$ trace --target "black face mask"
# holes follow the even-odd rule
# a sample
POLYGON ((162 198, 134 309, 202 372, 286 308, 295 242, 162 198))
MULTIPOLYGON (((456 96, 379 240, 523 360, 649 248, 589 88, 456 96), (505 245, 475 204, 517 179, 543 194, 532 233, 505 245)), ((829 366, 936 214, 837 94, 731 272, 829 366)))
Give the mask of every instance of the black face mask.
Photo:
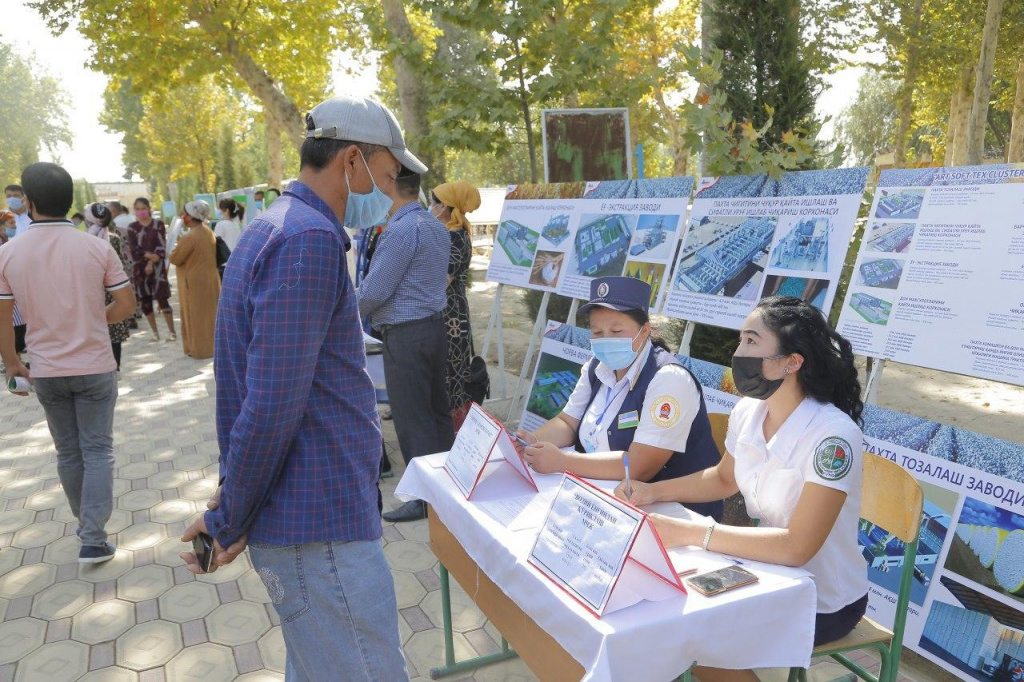
POLYGON ((761 400, 767 399, 777 391, 784 381, 786 376, 773 380, 769 380, 764 377, 762 370, 764 361, 786 357, 785 353, 764 357, 732 356, 733 379, 735 387, 741 395, 761 400))

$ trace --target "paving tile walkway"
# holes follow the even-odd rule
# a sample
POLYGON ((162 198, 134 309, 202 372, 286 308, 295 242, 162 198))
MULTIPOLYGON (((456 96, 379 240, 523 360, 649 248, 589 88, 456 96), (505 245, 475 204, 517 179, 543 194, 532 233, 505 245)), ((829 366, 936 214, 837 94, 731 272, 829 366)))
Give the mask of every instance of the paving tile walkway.
MULTIPOLYGON (((54 448, 38 400, 0 394, 0 681, 59 682, 74 680, 159 682, 282 679, 285 653, 278 617, 246 554, 213 575, 196 577, 187 571, 177 554, 186 547, 177 540, 214 490, 218 476, 212 361, 195 361, 183 355, 180 344, 148 343, 148 333, 138 333, 126 344, 115 423, 115 510, 107 527, 119 547, 115 560, 96 566, 78 566, 76 524, 58 483, 54 448)), ((385 526, 383 543, 397 591, 401 637, 413 679, 427 679, 430 669, 443 663, 439 566, 427 545, 426 521, 385 526)), ((460 658, 497 652, 501 637, 453 580, 455 647, 460 658)), ((457 679, 483 681, 536 679, 520 660, 510 660, 457 679)), ((399 477, 402 468, 393 426, 385 421, 385 435, 399 477)), ((397 477, 383 481, 386 505, 394 508, 397 477)), ((834 678, 834 669, 816 665, 814 679, 834 678)), ((785 679, 780 671, 770 671, 764 679, 785 679)))

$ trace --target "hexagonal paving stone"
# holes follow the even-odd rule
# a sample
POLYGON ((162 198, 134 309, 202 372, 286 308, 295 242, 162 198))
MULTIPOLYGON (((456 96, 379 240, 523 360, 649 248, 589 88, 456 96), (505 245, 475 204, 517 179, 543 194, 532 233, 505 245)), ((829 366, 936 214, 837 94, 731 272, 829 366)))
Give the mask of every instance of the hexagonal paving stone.
POLYGON ((134 605, 130 603, 116 599, 112 599, 90 605, 74 617, 72 623, 72 636, 74 640, 90 644, 97 644, 113 640, 129 629, 135 623, 134 605))
POLYGON ((56 508, 67 501, 62 488, 56 488, 51 490, 46 490, 34 493, 26 499, 25 509, 42 510, 56 508))
POLYGON ((393 570, 392 574, 394 581, 396 595, 399 609, 411 607, 419 604, 422 599, 426 596, 426 591, 415 575, 404 571, 393 570))
POLYGON ((122 549, 118 549, 113 559, 99 564, 79 564, 79 570, 78 575, 79 579, 97 583, 118 578, 132 569, 132 553, 122 549))
POLYGON ((156 563, 174 568, 175 567, 184 563, 180 556, 180 552, 192 550, 189 544, 181 542, 179 537, 172 537, 164 540, 156 545, 154 554, 156 563))
POLYGON ((473 679, 477 682, 535 682, 537 678, 520 658, 516 658, 482 667, 474 671, 473 679))
POLYGON ((162 496, 159 490, 141 489, 128 492, 116 499, 118 508, 132 512, 150 508, 154 506, 162 501, 162 496))
POLYGON ((44 562, 56 565, 60 565, 77 561, 78 556, 81 548, 81 543, 79 539, 76 535, 65 535, 52 542, 47 545, 43 557, 44 562))
POLYGON ((0 577, 20 566, 22 562, 24 554, 24 550, 12 547, 8 547, 0 551, 0 577))
POLYGON ((409 640, 413 634, 413 631, 404 618, 400 615, 398 619, 400 641, 403 647, 409 640))
POLYGON ((131 491, 131 482, 122 478, 115 478, 113 484, 113 493, 115 497, 117 497, 131 491))
POLYGON ((116 534, 132 526, 132 513, 126 510, 115 508, 112 512, 105 527, 108 534, 116 534))
MULTIPOLYGON (((439 629, 416 632, 404 647, 405 655, 417 670, 426 675, 431 669, 444 664, 444 649, 443 632, 439 629)), ((462 633, 454 633, 455 660, 466 660, 477 655, 462 633)))
POLYGON ((35 564, 19 567, 0 577, 0 593, 6 598, 12 599, 37 594, 54 583, 56 574, 56 567, 48 564, 35 564))
POLYGON ((239 645, 256 640, 270 629, 271 625, 266 609, 263 605, 242 600, 220 606, 206 617, 207 632, 211 641, 233 646, 239 645))
POLYGON ((15 533, 12 545, 24 549, 30 549, 36 547, 42 547, 64 535, 64 524, 53 521, 44 521, 46 522, 35 523, 15 533))
POLYGON ((33 523, 35 518, 35 511, 28 509, 17 509, 3 512, 0 516, 0 534, 13 533, 33 523))
POLYGON ((193 454, 180 457, 174 460, 174 468, 178 470, 191 471, 202 470, 211 464, 211 456, 204 454, 193 454))
POLYGON ((166 528, 161 524, 151 522, 136 524, 118 533, 117 543, 120 548, 131 550, 137 550, 154 547, 166 537, 166 528))
POLYGON ((110 666, 89 673, 81 678, 78 682, 136 682, 138 679, 138 674, 133 671, 127 669, 114 666, 110 666))
MULTIPOLYGON (((455 581, 451 581, 451 588, 450 592, 452 609, 452 623, 454 631, 465 632, 483 627, 487 619, 472 600, 455 581)), ((441 590, 436 590, 426 595, 420 606, 434 625, 439 628, 443 627, 441 604, 441 590)))
POLYGON ((156 462, 143 461, 128 464, 120 467, 117 472, 118 477, 131 480, 133 479, 146 478, 158 472, 158 466, 156 462))
POLYGON ((181 521, 191 521, 197 514, 197 509, 194 502, 186 500, 167 500, 159 503, 152 507, 150 511, 150 519, 155 522, 165 524, 173 523, 181 521))
POLYGON ((165 489, 176 488, 189 482, 187 472, 176 470, 168 470, 159 472, 149 477, 147 481, 147 487, 151 489, 165 489))
POLYGON ((239 588, 243 598, 249 601, 266 604, 271 603, 266 587, 256 571, 247 571, 238 581, 239 588))
POLYGON ((267 668, 284 674, 286 657, 286 649, 281 626, 275 626, 258 640, 258 646, 263 662, 267 668))
POLYGON ((197 575, 196 579, 202 582, 213 583, 221 583, 228 582, 239 579, 245 572, 251 569, 251 564, 247 554, 242 554, 229 564, 225 566, 221 566, 213 573, 197 575))
POLYGON ((167 665, 165 669, 165 676, 170 680, 213 682, 230 682, 237 677, 237 670, 231 649, 211 643, 205 643, 195 646, 189 647, 174 657, 167 665))
POLYGON ((418 542, 406 541, 389 542, 383 550, 391 567, 395 569, 406 571, 413 573, 431 568, 437 563, 437 559, 426 545, 418 542))
POLYGON ((170 568, 156 564, 151 564, 142 567, 133 569, 117 580, 117 593, 119 598, 134 602, 138 602, 156 598, 171 589, 174 585, 173 575, 170 568))
POLYGON ((58 583, 41 592, 33 599, 32 616, 48 621, 71 617, 85 608, 91 603, 93 596, 93 585, 83 581, 73 580, 58 583))
POLYGON ((35 492, 39 491, 43 485, 43 479, 33 477, 16 481, 5 485, 0 491, 0 498, 11 499, 17 499, 24 498, 35 492))
POLYGON ((257 671, 251 672, 236 678, 235 682, 283 682, 284 678, 283 674, 265 670, 257 671))
POLYGON ((43 679, 49 682, 70 682, 78 679, 88 671, 89 649, 87 645, 69 640, 65 640, 44 645, 19 662, 15 682, 35 682, 43 679))
POLYGON ((395 525, 401 535, 407 540, 423 543, 425 544, 429 542, 429 527, 426 520, 401 523, 395 525))
POLYGON ((216 490, 218 481, 214 478, 204 478, 192 481, 185 485, 179 486, 179 494, 181 498, 191 500, 204 502, 210 498, 216 490))
POLYGON ((194 581, 175 586, 159 597, 159 610, 161 618, 174 622, 183 623, 205 617, 219 605, 219 598, 215 585, 194 581))
POLYGON ((117 664, 138 671, 146 670, 153 667, 164 665, 182 649, 180 626, 164 621, 156 620, 133 627, 117 639, 115 647, 117 654, 117 664))
POLYGON ((0 665, 17 661, 33 650, 42 645, 45 639, 46 622, 33 618, 22 618, 0 624, 0 665))

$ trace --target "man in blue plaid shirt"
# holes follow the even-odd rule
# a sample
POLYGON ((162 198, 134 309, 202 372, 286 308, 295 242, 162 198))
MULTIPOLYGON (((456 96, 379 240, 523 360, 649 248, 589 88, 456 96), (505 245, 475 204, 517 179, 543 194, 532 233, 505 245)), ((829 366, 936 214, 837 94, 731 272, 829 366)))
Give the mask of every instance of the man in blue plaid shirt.
MULTIPOLYGON (((356 298, 345 260, 350 241, 341 224, 364 229, 384 220, 392 202, 380 189, 390 190, 401 168, 420 173, 427 168, 407 150, 393 114, 378 102, 345 96, 320 103, 308 116, 299 179, 244 230, 225 271, 216 327, 215 365, 221 484, 219 493, 182 539, 190 542, 202 531, 214 537, 214 569, 233 560, 248 544, 252 561, 281 619, 287 651, 287 680, 400 680, 408 677, 400 645, 394 584, 380 542, 382 532, 377 481, 382 442, 373 386, 367 372, 356 298)), ((202 572, 194 553, 182 554, 192 572, 202 572)))

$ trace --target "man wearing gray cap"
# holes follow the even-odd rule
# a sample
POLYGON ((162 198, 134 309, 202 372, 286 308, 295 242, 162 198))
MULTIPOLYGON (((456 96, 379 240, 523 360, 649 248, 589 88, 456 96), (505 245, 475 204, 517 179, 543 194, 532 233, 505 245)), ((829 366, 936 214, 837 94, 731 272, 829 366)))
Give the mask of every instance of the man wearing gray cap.
MULTIPOLYGON (((379 189, 390 189, 402 168, 421 173, 427 168, 407 150, 393 114, 381 104, 365 98, 341 97, 322 102, 308 115, 299 178, 244 231, 225 270, 216 327, 215 362, 221 488, 182 539, 190 542, 204 531, 214 538, 212 570, 233 560, 249 544, 251 558, 280 617, 287 650, 287 680, 400 680, 408 677, 400 644, 394 584, 381 548, 380 494, 377 483, 382 442, 373 386, 367 372, 356 298, 345 257, 350 244, 343 225, 364 229, 385 221, 391 202, 379 189)), ((195 554, 183 553, 191 571, 203 572, 195 554)))

